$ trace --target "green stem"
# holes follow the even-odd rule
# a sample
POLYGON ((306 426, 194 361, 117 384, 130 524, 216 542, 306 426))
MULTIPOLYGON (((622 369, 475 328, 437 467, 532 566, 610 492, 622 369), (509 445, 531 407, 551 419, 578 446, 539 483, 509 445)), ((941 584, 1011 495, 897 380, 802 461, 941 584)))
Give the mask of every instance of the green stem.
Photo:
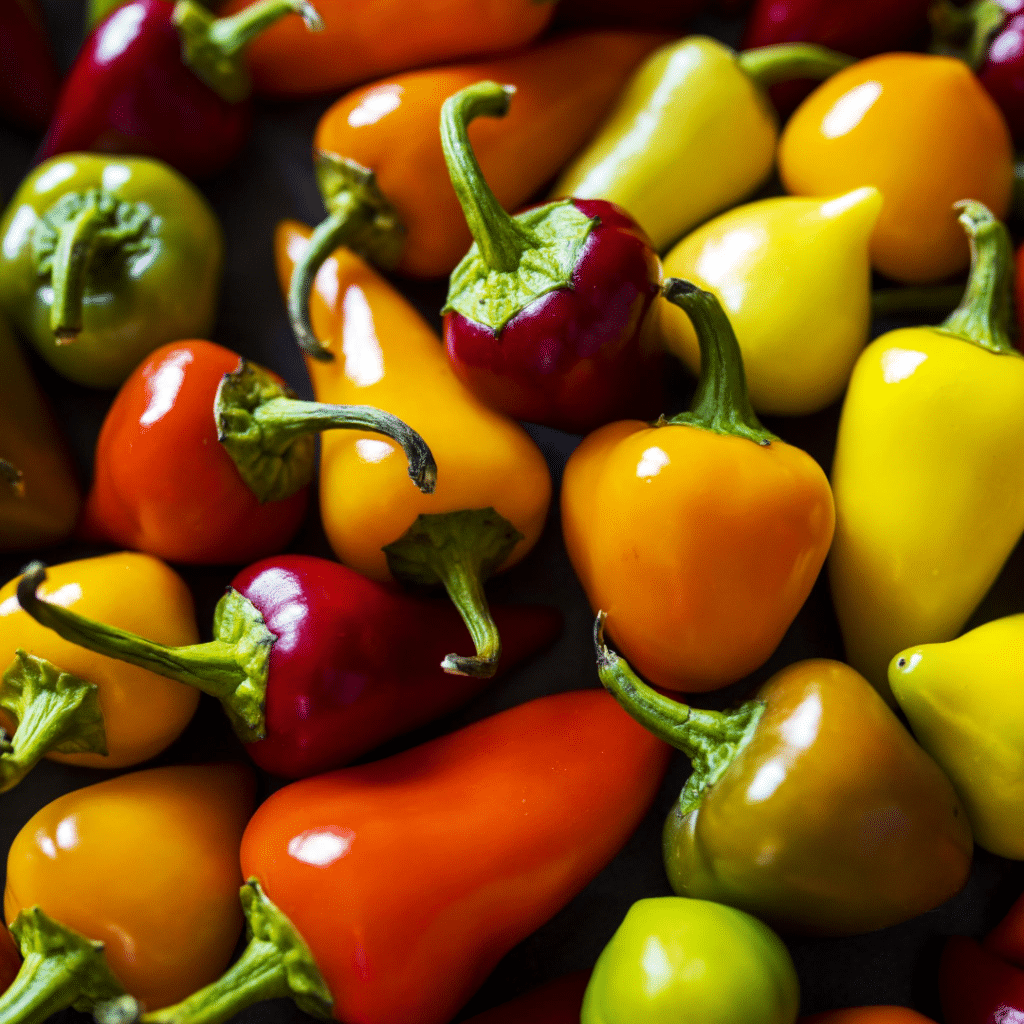
POLYGON ((930 6, 928 13, 933 35, 932 52, 960 58, 976 72, 986 60, 989 43, 993 35, 1001 29, 1007 18, 1007 11, 995 0, 978 0, 963 7, 959 7, 948 0, 940 0, 930 6))
POLYGON ((682 413, 665 422, 672 425, 688 425, 720 434, 744 437, 760 445, 766 445, 778 438, 763 427, 758 419, 749 399, 740 349, 731 325, 716 296, 680 279, 670 278, 664 282, 662 293, 667 300, 680 307, 689 317, 698 339, 701 361, 698 383, 690 411, 682 413))
POLYGON ((30 616, 68 641, 109 657, 132 664, 198 689, 219 699, 243 742, 250 743, 265 737, 264 708, 270 650, 277 637, 267 629, 259 610, 232 588, 220 599, 215 612, 213 630, 215 639, 209 643, 172 648, 158 644, 123 630, 91 620, 70 610, 40 599, 35 592, 46 579, 45 565, 35 562, 27 566, 17 588, 18 603, 30 616))
POLYGON ((25 489, 23 475, 19 469, 6 460, 0 458, 0 481, 6 484, 12 494, 18 498, 24 497, 25 489))
POLYGON ((0 793, 10 789, 20 782, 44 755, 50 752, 108 754, 105 729, 96 686, 61 670, 46 660, 28 654, 20 648, 15 651, 15 659, 4 674, 0 686, 0 706, 18 723, 13 738, 6 739, 0 730, 0 793))
POLYGON ((900 287, 880 289, 873 292, 871 298, 872 316, 881 316, 901 313, 924 312, 947 313, 958 306, 965 288, 962 284, 918 287, 900 287))
POLYGON ((610 650, 604 643, 605 612, 599 612, 595 621, 594 639, 599 676, 602 684, 632 717, 655 735, 684 753, 691 760, 692 772, 680 796, 680 808, 684 814, 698 806, 705 790, 719 778, 754 734, 764 710, 764 703, 752 700, 731 711, 719 712, 692 708, 662 695, 639 679, 625 660, 610 650))
POLYGON ((53 259, 52 280, 53 295, 50 313, 50 327, 59 344, 70 343, 81 333, 85 286, 96 249, 97 237, 103 229, 109 226, 109 219, 95 203, 89 202, 70 220, 65 223, 60 231, 53 259))
POLYGON ((783 43, 743 51, 737 54, 737 62, 743 72, 765 91, 777 83, 797 79, 824 80, 853 63, 855 58, 815 44, 805 43, 783 43))
POLYGON ((500 85, 492 81, 482 81, 460 91, 446 100, 441 111, 441 140, 448 171, 471 233, 486 264, 494 271, 511 272, 517 269, 523 254, 539 245, 536 235, 507 213, 497 201, 485 180, 468 138, 467 124, 479 116, 503 117, 507 112, 514 87, 500 85))
POLYGON ((966 288, 960 305, 941 325, 942 329, 993 353, 1019 355, 1012 343, 1015 330, 1013 302, 1014 262, 1012 243, 1006 228, 982 203, 972 200, 964 200, 953 205, 959 212, 959 221, 968 235, 971 251, 971 267, 966 288))

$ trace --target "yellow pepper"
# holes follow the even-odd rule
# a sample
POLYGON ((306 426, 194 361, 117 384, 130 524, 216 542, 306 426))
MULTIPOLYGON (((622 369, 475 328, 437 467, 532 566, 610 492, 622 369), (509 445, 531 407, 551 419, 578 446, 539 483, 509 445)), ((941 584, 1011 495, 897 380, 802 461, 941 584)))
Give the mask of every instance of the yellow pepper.
MULTIPOLYGON (((820 410, 840 398, 858 356, 867 341, 871 318, 869 240, 883 202, 877 189, 867 187, 825 200, 784 197, 768 199, 742 206, 707 223, 679 242, 664 260, 665 276, 687 279, 716 295, 728 314, 741 349, 751 403, 759 413, 802 415, 820 410)), ((663 343, 697 375, 700 368, 699 343, 689 319, 679 306, 663 301, 658 306, 663 343)))
POLYGON ((854 369, 840 421, 832 473, 837 528, 829 562, 831 589, 849 663, 864 675, 891 701, 886 671, 891 657, 912 644, 948 641, 959 632, 996 577, 1024 529, 1024 359, 1011 345, 1013 260, 1007 231, 980 202, 964 201, 960 218, 971 240, 972 270, 962 305, 939 327, 917 327, 890 332, 867 346, 854 369))
POLYGON ((950 642, 920 645, 903 651, 891 661, 888 672, 889 683, 919 742, 944 770, 963 801, 978 845, 1000 856, 1024 861, 1024 613, 989 622, 950 642))

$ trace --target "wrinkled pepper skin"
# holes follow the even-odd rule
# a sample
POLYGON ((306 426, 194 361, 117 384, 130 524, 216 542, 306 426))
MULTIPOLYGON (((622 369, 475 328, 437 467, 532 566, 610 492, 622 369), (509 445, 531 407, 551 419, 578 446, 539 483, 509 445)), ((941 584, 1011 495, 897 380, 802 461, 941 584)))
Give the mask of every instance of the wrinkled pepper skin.
POLYGON ((778 169, 786 190, 793 195, 826 197, 869 184, 878 188, 885 199, 872 242, 872 265, 885 275, 904 283, 932 283, 966 268, 970 253, 950 207, 962 199, 977 199, 1002 219, 1009 207, 1013 177, 1013 153, 1009 131, 999 109, 960 59, 903 52, 872 57, 842 71, 814 91, 789 120, 779 142, 778 169))
POLYGON ((579 1024, 581 1004, 590 975, 590 971, 582 971, 556 979, 510 1002, 475 1016, 466 1024, 522 1024, 525 1020, 533 1024, 579 1024))
POLYGON ((828 1011, 800 1018, 797 1024, 934 1024, 931 1018, 926 1017, 914 1010, 898 1006, 868 1006, 828 1011))
POLYGON ((800 996, 796 968, 782 940, 762 922, 738 909, 703 900, 662 897, 636 901, 599 957, 586 993, 580 1019, 581 1024, 678 1024, 795 1024, 800 996))
POLYGON ((50 119, 60 87, 60 78, 49 42, 41 12, 35 0, 6 0, 0 7, 0 37, 3 41, 3 60, 0 64, 0 117, 20 127, 37 131, 45 128, 50 119))
MULTIPOLYGON (((111 388, 120 385, 149 352, 172 340, 204 335, 213 326, 223 258, 223 242, 218 221, 203 197, 189 182, 165 165, 148 159, 74 154, 41 164, 22 183, 0 221, 0 308, 15 328, 32 343, 47 362, 69 380, 92 387, 111 388), (87 258, 76 278, 82 282, 82 301, 76 305, 81 323, 66 326, 74 341, 58 343, 53 317, 53 273, 40 267, 33 250, 37 237, 55 245, 56 236, 47 229, 47 216, 57 216, 60 201, 71 194, 86 198, 97 189, 106 200, 138 210, 145 217, 144 226, 116 255, 106 250, 94 269, 87 258)), ((62 216, 62 232, 71 231, 75 220, 62 216)))
POLYGON ((153 1009, 176 1001, 215 977, 230 960, 243 925, 236 894, 241 883, 236 851, 253 804, 252 772, 240 765, 168 766, 122 776, 62 796, 42 808, 21 830, 9 850, 4 905, 5 921, 12 922, 20 911, 38 904, 48 916, 86 937, 105 944, 107 963, 130 993, 153 1009))
MULTIPOLYGON (((68 642, 37 623, 21 609, 15 596, 19 577, 0 588, 0 671, 7 668, 19 647, 98 687, 109 754, 49 754, 52 760, 94 768, 117 769, 140 763, 163 751, 184 730, 195 710, 200 696, 196 690, 147 671, 112 660, 68 642)), ((167 644, 181 645, 198 643, 192 596, 186 585, 168 566, 146 554, 123 552, 50 566, 48 579, 39 592, 70 609, 167 644)), ((0 724, 11 731, 13 724, 0 711, 0 724)))
MULTIPOLYGON (((541 33, 553 14, 554 3, 524 0, 441 0, 418 12, 413 27, 408 6, 400 0, 378 0, 369 4, 350 0, 317 0, 316 7, 324 22, 325 30, 311 36, 292 18, 279 23, 252 43, 248 57, 256 91, 275 96, 311 95, 343 89, 356 84, 415 67, 435 65, 462 58, 503 52, 524 45, 541 33)), ((247 0, 229 0, 221 12, 231 14, 248 6, 247 0)))
POLYGON ((939 989, 945 1024, 1001 1024, 1020 1018, 1024 1013, 1024 971, 1002 960, 970 938, 952 935, 947 941, 942 953, 939 968, 939 989))
POLYGON ((0 482, 0 551, 21 551, 49 546, 67 538, 74 528, 81 504, 81 496, 67 448, 53 415, 4 321, 0 319, 0 457, 20 473, 20 482, 12 487, 0 482))

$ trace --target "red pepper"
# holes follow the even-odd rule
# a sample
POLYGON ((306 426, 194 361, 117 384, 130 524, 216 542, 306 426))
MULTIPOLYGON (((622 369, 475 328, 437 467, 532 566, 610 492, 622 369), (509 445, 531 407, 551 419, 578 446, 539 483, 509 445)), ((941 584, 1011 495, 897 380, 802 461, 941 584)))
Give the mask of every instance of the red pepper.
POLYGON ((0 62, 0 116, 21 127, 37 130, 45 128, 51 116, 60 87, 60 79, 47 36, 43 19, 35 0, 5 0, 0 6, 0 39, 2 43, 2 58, 0 62))
POLYGON ((582 971, 553 980, 506 1004, 472 1017, 466 1024, 579 1024, 583 998, 590 976, 590 971, 582 971))
POLYGON ((940 996, 946 1024, 1011 1024, 1024 1019, 1024 972, 1000 959, 972 939, 961 936, 953 936, 947 940, 940 960, 939 973, 940 996))
POLYGON ((1019 145, 1024 143, 1024 0, 998 0, 1005 13, 1005 21, 990 37, 984 49, 983 61, 976 68, 977 76, 1003 113, 1015 142, 1019 145))
MULTIPOLYGON (((445 673, 439 665, 446 654, 469 639, 460 616, 450 602, 421 600, 367 579, 338 563, 305 555, 284 555, 255 564, 237 575, 217 609, 212 643, 178 648, 166 647, 90 620, 37 598, 34 593, 46 575, 41 568, 29 567, 17 591, 23 609, 69 641, 194 686, 221 699, 255 763, 278 776, 302 777, 347 763, 386 740, 424 724, 462 704, 481 691, 487 680, 445 673)), ((493 608, 503 639, 501 669, 506 669, 552 641, 560 628, 560 614, 542 606, 493 608)), ((124 594, 124 601, 157 600, 159 595, 124 594)))
POLYGON ((93 484, 87 499, 81 528, 86 537, 153 554, 168 561, 205 564, 243 564, 285 548, 305 514, 315 455, 311 432, 342 425, 387 432, 414 455, 409 471, 423 491, 432 491, 434 466, 423 441, 396 418, 361 406, 329 406, 295 401, 277 376, 243 361, 235 352, 203 340, 175 342, 157 349, 128 377, 107 413, 97 443, 93 484))
POLYGON ((983 942, 985 950, 1024 970, 1024 894, 1015 901, 1005 916, 988 935, 983 942))
POLYGON ((17 975, 21 965, 21 960, 13 939, 8 929, 0 923, 0 995, 6 990, 17 975))
POLYGON ((230 162, 243 145, 250 123, 248 96, 252 88, 243 61, 245 46, 263 30, 290 12, 300 14, 311 30, 320 27, 320 19, 308 0, 261 0, 243 14, 218 20, 196 0, 134 0, 111 13, 88 38, 65 82, 38 160, 73 151, 125 152, 159 158, 189 176, 198 177, 216 172, 230 162))

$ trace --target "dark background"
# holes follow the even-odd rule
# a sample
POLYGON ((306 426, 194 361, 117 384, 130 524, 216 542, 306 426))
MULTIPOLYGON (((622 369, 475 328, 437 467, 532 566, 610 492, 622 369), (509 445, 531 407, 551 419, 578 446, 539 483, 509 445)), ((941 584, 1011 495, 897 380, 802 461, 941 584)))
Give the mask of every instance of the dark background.
MULTIPOLYGON (((227 263, 217 326, 212 339, 280 372, 303 397, 313 397, 288 325, 272 262, 272 232, 278 220, 291 216, 313 224, 324 215, 310 160, 310 143, 317 119, 330 102, 257 103, 254 134, 233 168, 200 186, 220 217, 227 240, 227 263)), ((937 960, 943 937, 955 933, 983 936, 1024 888, 1024 867, 977 850, 969 882, 963 892, 943 906, 901 926, 853 938, 827 940, 787 939, 800 976, 803 1013, 844 1006, 888 1003, 912 1006, 940 1020, 936 989, 937 960)), ((652 810, 625 849, 572 903, 530 938, 510 952, 457 1019, 462 1020, 566 972, 590 967, 632 903, 639 898, 671 894, 661 866, 660 827, 688 772, 687 760, 678 754, 652 810)), ((493 581, 488 589, 495 600, 541 600, 560 606, 566 617, 565 633, 554 648, 499 683, 459 714, 374 753, 375 758, 545 693, 598 684, 591 645, 591 612, 568 563, 560 535, 556 497, 546 531, 534 552, 518 567, 493 581)), ((704 702, 718 707, 742 698, 777 669, 807 656, 842 657, 841 643, 824 580, 820 581, 773 659, 751 678, 704 702)), ((90 478, 93 445, 112 394, 85 390, 65 382, 35 358, 32 364, 71 439, 83 486, 90 478)), ((42 762, 22 786, 0 797, 0 854, 31 815, 55 797, 113 774, 42 762)), ((215 701, 204 697, 198 714, 181 738, 149 766, 244 756, 215 701)), ((765 421, 782 438, 808 449, 828 471, 839 410, 836 406, 812 417, 765 421)), ((60 64, 69 67, 82 37, 85 14, 83 2, 43 0, 60 64)), ((1019 547, 970 625, 1023 609, 1024 549, 1019 547)), ((30 166, 37 139, 0 127, 0 195, 6 203, 30 166)), ((236 570, 229 567, 182 569, 196 596, 199 627, 208 639, 213 606, 236 570)), ((579 437, 530 426, 557 480, 579 437)), ((444 283, 403 283, 398 285, 434 323, 445 295, 444 283)), ((252 1008, 237 1019, 250 1024, 306 1020, 288 1001, 275 1001, 252 1008)), ((313 507, 291 550, 332 557, 313 507)), ((694 26, 732 43, 738 38, 740 21, 705 19, 694 26)), ((99 549, 70 544, 44 553, 51 564, 97 553, 99 549)), ((679 369, 672 380, 672 413, 686 404, 693 387, 679 369)), ((3 580, 16 575, 27 556, 0 559, 3 580)), ((260 773, 260 798, 282 783, 260 773)), ((69 1024, 87 1019, 69 1010, 54 1020, 69 1024)), ((876 323, 876 334, 896 323, 876 323)))

